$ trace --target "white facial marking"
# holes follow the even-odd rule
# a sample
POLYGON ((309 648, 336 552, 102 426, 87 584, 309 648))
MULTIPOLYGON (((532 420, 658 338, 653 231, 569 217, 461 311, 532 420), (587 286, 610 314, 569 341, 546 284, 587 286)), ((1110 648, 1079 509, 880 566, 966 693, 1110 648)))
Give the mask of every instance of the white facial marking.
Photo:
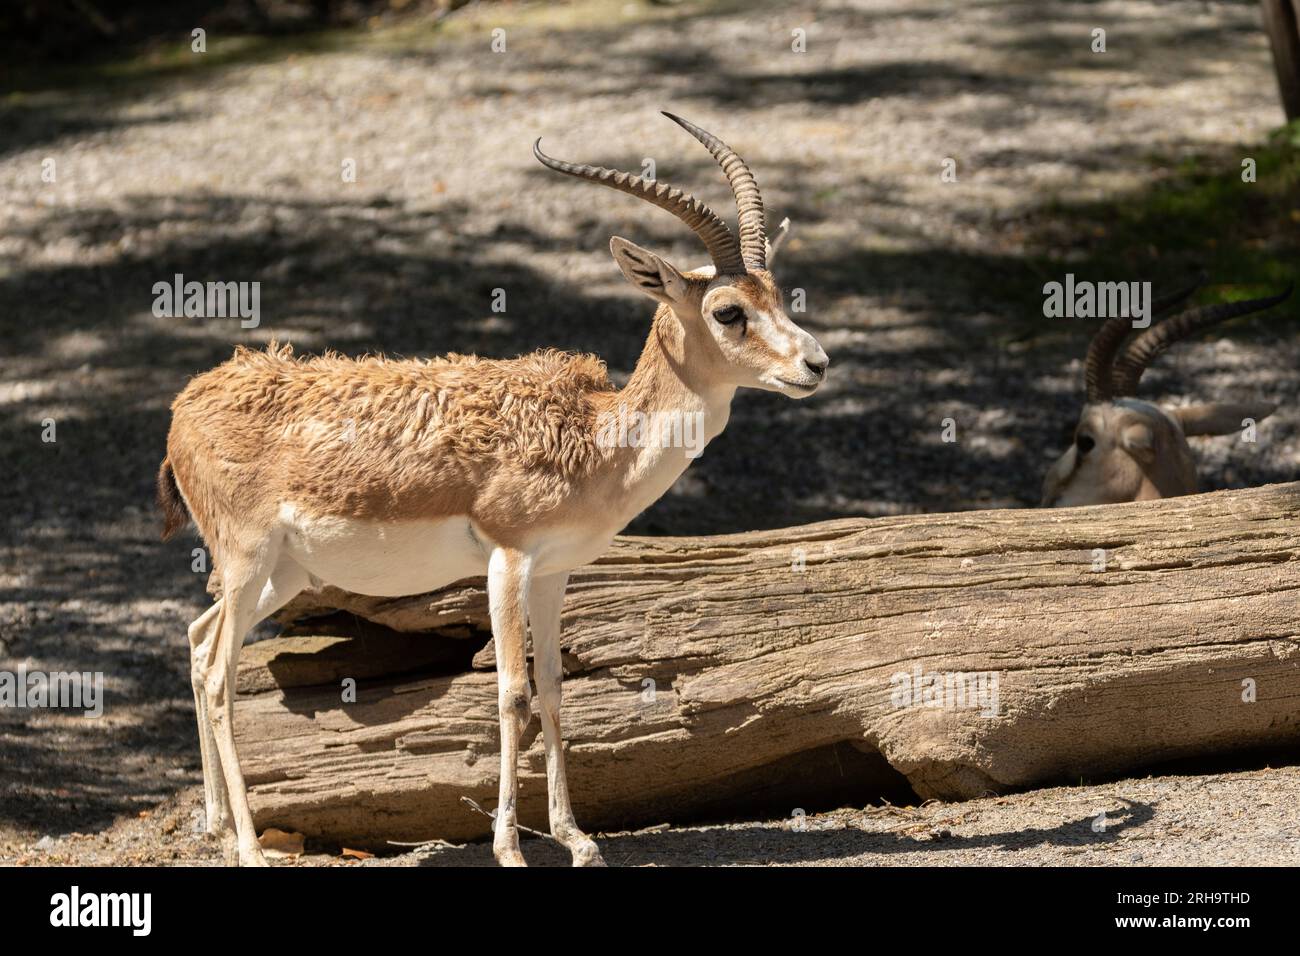
POLYGON ((782 327, 783 324, 794 326, 787 319, 785 323, 780 322, 776 316, 770 313, 762 313, 767 332, 766 339, 770 348, 779 355, 787 359, 795 358, 801 351, 796 335, 782 327))

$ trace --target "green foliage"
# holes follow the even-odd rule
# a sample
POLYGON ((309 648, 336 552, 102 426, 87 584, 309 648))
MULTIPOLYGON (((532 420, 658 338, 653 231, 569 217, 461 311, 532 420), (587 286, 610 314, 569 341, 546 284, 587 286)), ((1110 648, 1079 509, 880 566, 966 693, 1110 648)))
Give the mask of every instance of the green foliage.
MULTIPOLYGON (((1170 289, 1203 272, 1211 286, 1197 296, 1200 302, 1233 300, 1274 293, 1300 277, 1300 125, 1299 121, 1276 131, 1258 146, 1212 156, 1198 155, 1182 160, 1151 188, 1088 205, 1055 205, 1039 223, 1046 231, 1070 236, 1068 270, 1078 275, 1151 279, 1159 289, 1170 289), (1242 162, 1248 158, 1255 161, 1255 182, 1244 181, 1242 162)), ((1257 322, 1300 322, 1300 295, 1257 322)), ((1044 271, 1055 273, 1068 268, 1059 262, 1043 262, 1044 271)))

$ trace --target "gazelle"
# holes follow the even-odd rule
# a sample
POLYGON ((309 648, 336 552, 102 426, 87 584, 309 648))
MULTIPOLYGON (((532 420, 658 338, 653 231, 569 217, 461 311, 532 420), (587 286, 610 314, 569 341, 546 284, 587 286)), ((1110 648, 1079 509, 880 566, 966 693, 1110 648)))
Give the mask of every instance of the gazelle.
MULTIPOLYGON (((1133 398, 1142 375, 1158 355, 1174 343, 1206 327, 1270 307, 1286 299, 1291 288, 1272 297, 1192 309, 1147 328, 1123 345, 1132 325, 1128 318, 1112 317, 1103 324, 1090 343, 1085 363, 1086 402, 1070 447, 1049 470, 1043 486, 1042 506, 1065 507, 1155 499, 1196 493, 1198 489, 1195 462, 1186 436, 1231 434, 1269 416, 1278 406, 1262 402, 1202 404, 1167 408, 1133 398)), ((1152 318, 1168 314, 1197 289, 1193 286, 1153 303, 1152 318)))
POLYGON ((329 584, 369 595, 394 596, 431 591, 463 578, 486 574, 498 673, 501 765, 493 850, 500 864, 522 865, 516 818, 516 768, 520 735, 531 718, 525 635, 531 629, 548 779, 550 829, 578 866, 602 863, 597 846, 575 823, 566 782, 560 719, 561 680, 560 615, 568 573, 598 557, 631 519, 665 493, 691 461, 686 450, 664 442, 602 442, 600 424, 621 405, 648 415, 699 415, 706 443, 724 429, 735 390, 744 385, 807 398, 823 383, 829 359, 815 339, 788 318, 774 278, 761 195, 746 163, 722 141, 680 118, 665 113, 704 144, 722 166, 737 201, 739 237, 705 204, 672 186, 618 171, 551 159, 534 143, 534 156, 550 169, 636 196, 675 215, 705 243, 713 268, 688 273, 623 238, 611 238, 610 251, 629 283, 659 303, 644 350, 625 388, 616 391, 597 357, 545 350, 507 361, 454 355, 432 360, 295 358, 290 348, 237 349, 232 360, 192 380, 177 398, 157 486, 168 538, 191 516, 220 569, 224 593, 189 629, 209 831, 223 835, 228 862, 263 865, 233 737, 233 683, 240 646, 249 630, 305 588, 329 584))

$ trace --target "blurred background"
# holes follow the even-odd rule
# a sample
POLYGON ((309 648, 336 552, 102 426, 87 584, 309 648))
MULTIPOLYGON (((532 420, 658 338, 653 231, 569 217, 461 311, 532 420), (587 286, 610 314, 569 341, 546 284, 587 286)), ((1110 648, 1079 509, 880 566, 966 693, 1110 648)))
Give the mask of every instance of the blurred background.
MULTIPOLYGON (((228 358, 235 345, 288 340, 301 351, 516 354, 545 346, 598 353, 621 382, 637 359, 654 306, 628 288, 607 254, 608 236, 620 234, 690 268, 706 259, 696 239, 667 213, 544 171, 529 150, 538 135, 561 158, 638 170, 649 157, 660 176, 734 216, 726 183, 709 155, 657 112, 674 110, 728 140, 755 170, 773 224, 788 215, 795 229, 776 270, 784 288, 806 290, 805 325, 832 356, 829 385, 807 402, 742 392, 726 432, 631 532, 696 534, 788 525, 833 517, 1036 505, 1044 469, 1067 442, 1082 401, 1081 360, 1095 321, 1043 318, 1043 284, 1071 274, 1096 281, 1152 280, 1158 293, 1205 274, 1201 302, 1250 297, 1286 286, 1300 260, 1300 126, 1288 124, 1263 12, 1294 9, 1290 1, 962 2, 867 0, 810 3, 595 0, 549 3, 16 0, 0 11, 0 491, 0 660, 106 672, 117 704, 104 719, 63 732, 58 714, 3 718, 0 847, 55 828, 91 830, 198 781, 184 628, 207 601, 186 540, 160 545, 152 493, 173 397, 190 377, 228 358), (261 282, 261 322, 154 317, 152 285, 180 273, 188 280, 261 282), (493 289, 505 289, 507 310, 492 312, 493 289), (942 441, 945 418, 955 422, 957 442, 942 441)), ((1193 439, 1207 489, 1294 480, 1300 467, 1300 297, 1282 307, 1213 331, 1168 353, 1143 380, 1143 397, 1165 401, 1266 399, 1284 403, 1255 443, 1193 439)))

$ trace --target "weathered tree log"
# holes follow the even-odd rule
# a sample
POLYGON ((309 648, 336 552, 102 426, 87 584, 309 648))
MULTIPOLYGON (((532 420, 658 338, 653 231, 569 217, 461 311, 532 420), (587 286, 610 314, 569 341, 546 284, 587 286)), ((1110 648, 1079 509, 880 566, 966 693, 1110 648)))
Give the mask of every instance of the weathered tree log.
MULTIPOLYGON (((700 538, 621 538, 603 560, 572 575, 564 616, 566 676, 563 717, 574 805, 581 823, 595 830, 740 811, 751 805, 809 807, 848 789, 884 787, 896 771, 923 797, 956 798, 1140 769, 1165 760, 1300 743, 1300 493, 1300 483, 1103 508, 976 512, 827 522, 784 530, 700 538)), ((303 638, 267 641, 242 682, 250 689, 269 686, 262 665, 280 687, 240 697, 236 729, 258 827, 273 825, 354 844, 486 835, 488 822, 459 804, 462 794, 494 806, 498 768, 495 675, 465 663, 486 635, 483 588, 480 582, 417 598, 382 600, 333 592, 296 604, 295 615, 339 606, 392 627, 458 627, 460 636, 401 635, 461 649, 457 671, 381 678, 358 660, 356 703, 342 703, 339 684, 287 686, 312 681, 277 663, 276 648, 300 654, 303 638)), ((521 821, 545 829, 545 772, 537 718, 521 744, 521 821)))

